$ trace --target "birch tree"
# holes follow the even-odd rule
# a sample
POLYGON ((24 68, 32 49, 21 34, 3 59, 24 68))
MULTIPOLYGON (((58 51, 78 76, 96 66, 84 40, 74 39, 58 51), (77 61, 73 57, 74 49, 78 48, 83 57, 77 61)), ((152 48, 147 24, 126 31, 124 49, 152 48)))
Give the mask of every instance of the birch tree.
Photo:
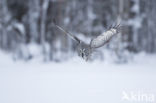
POLYGON ((41 27, 40 28, 41 32, 40 30, 41 35, 40 39, 42 47, 43 57, 44 55, 44 60, 46 60, 46 46, 45 48, 46 43, 45 39, 46 35, 46 21, 47 15, 47 11, 49 4, 49 0, 43 0, 43 2, 41 8, 41 27))

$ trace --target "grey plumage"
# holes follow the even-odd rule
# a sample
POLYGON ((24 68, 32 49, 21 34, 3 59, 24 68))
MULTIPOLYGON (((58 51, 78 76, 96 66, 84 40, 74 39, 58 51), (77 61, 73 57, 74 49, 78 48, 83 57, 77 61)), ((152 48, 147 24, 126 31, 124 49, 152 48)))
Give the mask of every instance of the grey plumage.
POLYGON ((95 38, 92 39, 90 43, 91 44, 87 44, 85 43, 74 35, 69 32, 65 30, 61 27, 59 26, 55 23, 54 23, 57 28, 62 31, 67 35, 77 42, 78 44, 76 48, 77 48, 77 52, 79 56, 83 58, 83 59, 87 61, 90 57, 92 53, 95 49, 100 47, 104 45, 110 41, 113 36, 119 32, 121 28, 120 27, 122 26, 118 25, 117 25, 113 27, 112 27, 108 30, 95 38))

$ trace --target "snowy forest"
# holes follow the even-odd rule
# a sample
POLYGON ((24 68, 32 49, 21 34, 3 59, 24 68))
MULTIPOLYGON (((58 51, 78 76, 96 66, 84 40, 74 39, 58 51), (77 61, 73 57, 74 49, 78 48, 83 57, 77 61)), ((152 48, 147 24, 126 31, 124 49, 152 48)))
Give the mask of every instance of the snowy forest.
POLYGON ((0 103, 156 103, 156 0, 0 0, 0 103), (79 41, 82 40, 90 46, 94 38, 98 37, 107 32, 109 34, 103 39, 100 38, 101 41, 106 40, 110 41, 100 47, 95 50, 87 62, 82 56, 86 53, 81 49, 80 56, 77 52, 78 43, 63 32, 59 30, 59 26, 74 35, 79 41), (121 24, 121 28, 120 32, 112 27, 117 24, 121 24), (114 33, 112 39, 110 36, 110 32, 114 33), (109 36, 111 40, 108 40, 109 36), (114 31, 111 32, 112 28, 114 31))
POLYGON ((76 56, 75 51, 75 42, 71 39, 58 30, 57 28, 53 26, 53 19, 55 19, 59 25, 72 33, 86 42, 100 34, 105 31, 113 24, 119 22, 123 27, 122 32, 115 37, 113 39, 110 43, 101 48, 100 49, 100 53, 96 53, 95 59, 105 60, 106 55, 113 56, 114 61, 122 62, 126 62, 134 55, 138 53, 143 52, 151 54, 156 53, 156 14, 156 0, 0 0, 0 50, 4 52, 9 54, 15 60, 22 60, 26 61, 30 60, 34 58, 39 58, 45 61, 53 61, 58 62, 67 60, 76 56))

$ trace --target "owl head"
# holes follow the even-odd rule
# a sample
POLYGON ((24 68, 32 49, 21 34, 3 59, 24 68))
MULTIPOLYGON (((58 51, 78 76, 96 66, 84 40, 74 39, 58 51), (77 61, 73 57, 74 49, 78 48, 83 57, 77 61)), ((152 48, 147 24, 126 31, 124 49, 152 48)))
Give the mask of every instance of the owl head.
POLYGON ((89 48, 80 48, 78 51, 78 55, 84 59, 84 60, 88 61, 88 60, 90 57, 91 53, 91 49, 89 48))

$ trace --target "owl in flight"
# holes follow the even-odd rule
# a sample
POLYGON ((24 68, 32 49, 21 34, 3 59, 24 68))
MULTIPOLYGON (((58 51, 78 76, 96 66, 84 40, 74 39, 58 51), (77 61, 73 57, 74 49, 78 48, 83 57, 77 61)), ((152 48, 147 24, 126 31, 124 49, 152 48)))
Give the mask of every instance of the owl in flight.
POLYGON ((63 32, 72 39, 78 43, 78 44, 76 48, 78 55, 79 56, 83 58, 84 60, 88 61, 91 55, 95 49, 103 46, 111 40, 114 35, 118 34, 121 28, 119 27, 121 27, 119 23, 119 25, 111 26, 108 30, 104 32, 100 35, 92 39, 91 38, 90 44, 87 44, 74 35, 64 29, 58 25, 54 22, 54 24, 57 28, 63 32))

